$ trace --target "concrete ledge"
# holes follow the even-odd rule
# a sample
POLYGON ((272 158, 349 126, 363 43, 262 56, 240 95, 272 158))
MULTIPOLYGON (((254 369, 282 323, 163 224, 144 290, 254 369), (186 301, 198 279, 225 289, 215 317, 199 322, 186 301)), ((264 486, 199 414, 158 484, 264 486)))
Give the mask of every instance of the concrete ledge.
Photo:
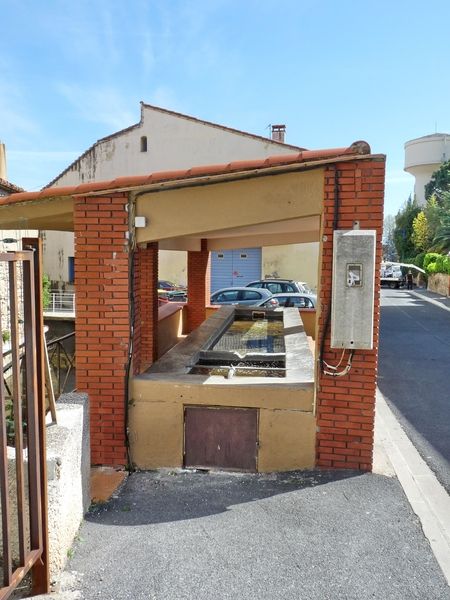
MULTIPOLYGON (((50 576, 53 580, 64 567, 67 560, 67 554, 90 503, 89 483, 90 467, 89 422, 87 394, 64 394, 57 404, 57 425, 48 425, 46 430, 47 440, 48 523, 49 533, 50 576)), ((13 559, 19 556, 17 520, 16 467, 16 456, 14 448, 8 448, 8 470, 10 509, 11 513, 9 527, 13 559)), ((27 499, 28 480, 27 473, 27 452, 25 449, 23 458, 25 493, 27 499)), ((27 517, 25 535, 26 545, 29 545, 29 520, 27 517)), ((28 503, 26 500, 24 510, 28 515, 28 503)), ((0 520, 0 537, 1 535, 1 518, 0 520)))
POLYGON ((62 395, 57 404, 57 414, 58 424, 47 426, 47 461, 50 570, 53 579, 63 568, 67 560, 67 554, 84 516, 90 505, 90 456, 88 399, 86 394, 73 393, 62 395))

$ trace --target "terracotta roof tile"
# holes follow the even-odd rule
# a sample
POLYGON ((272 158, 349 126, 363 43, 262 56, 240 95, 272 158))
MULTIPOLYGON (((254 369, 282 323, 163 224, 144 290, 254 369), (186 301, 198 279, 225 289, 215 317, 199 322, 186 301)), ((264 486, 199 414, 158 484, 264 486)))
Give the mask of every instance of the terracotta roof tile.
POLYGON ((25 190, 24 189, 11 183, 4 179, 0 178, 0 189, 6 191, 10 193, 15 193, 22 192, 25 190))
POLYGON ((107 181, 81 184, 73 186, 46 188, 38 192, 28 192, 18 193, 0 198, 0 206, 21 202, 80 195, 116 189, 123 189, 141 187, 155 183, 185 180, 206 176, 216 176, 248 171, 261 170, 273 167, 294 165, 303 163, 326 162, 338 162, 340 158, 349 158, 353 156, 370 155, 370 146, 365 142, 356 142, 347 148, 339 148, 310 151, 303 151, 292 154, 271 156, 260 160, 237 161, 225 164, 199 166, 188 169, 157 172, 147 175, 121 177, 107 181))

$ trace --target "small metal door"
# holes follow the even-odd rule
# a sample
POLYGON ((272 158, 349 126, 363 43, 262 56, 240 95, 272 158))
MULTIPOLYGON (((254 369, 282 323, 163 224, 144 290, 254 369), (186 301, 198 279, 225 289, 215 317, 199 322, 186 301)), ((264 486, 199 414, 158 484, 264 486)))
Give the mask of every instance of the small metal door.
POLYGON ((257 439, 258 413, 257 409, 213 407, 185 407, 185 433, 184 446, 186 467, 213 468, 244 471, 256 471, 257 465, 257 439))

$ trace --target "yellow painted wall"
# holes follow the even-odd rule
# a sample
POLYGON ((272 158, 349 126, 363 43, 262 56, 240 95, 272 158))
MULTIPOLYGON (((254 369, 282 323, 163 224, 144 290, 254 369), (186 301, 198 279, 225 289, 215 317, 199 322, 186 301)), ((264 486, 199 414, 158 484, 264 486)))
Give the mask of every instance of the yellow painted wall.
POLYGON ((318 242, 266 247, 262 248, 262 256, 263 270, 262 277, 269 277, 276 276, 282 278, 287 278, 307 282, 311 288, 316 289, 318 280, 318 266, 319 246, 318 242))
POLYGON ((183 467, 183 422, 185 405, 230 406, 260 409, 259 442, 260 446, 258 460, 260 471, 280 471, 313 467, 315 458, 315 419, 313 413, 314 383, 302 385, 207 385, 189 383, 184 380, 148 379, 138 377, 131 381, 131 400, 129 412, 129 423, 132 461, 139 468, 183 467))

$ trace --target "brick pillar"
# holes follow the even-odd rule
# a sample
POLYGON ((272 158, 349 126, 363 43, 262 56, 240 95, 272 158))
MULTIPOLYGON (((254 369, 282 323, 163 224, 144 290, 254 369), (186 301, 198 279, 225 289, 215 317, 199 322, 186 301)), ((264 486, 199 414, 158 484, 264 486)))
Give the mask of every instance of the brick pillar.
POLYGON ((191 332, 201 324, 206 319, 206 312, 205 307, 209 305, 210 301, 210 254, 207 248, 206 240, 202 240, 201 251, 189 251, 187 263, 188 279, 187 332, 191 332))
MULTIPOLYGON (((322 467, 351 468, 371 471, 372 465, 375 395, 376 387, 380 304, 379 277, 376 277, 374 316, 374 350, 355 350, 352 368, 346 376, 335 378, 319 373, 317 399, 317 465, 322 467)), ((340 203, 338 229, 352 229, 354 220, 359 220, 361 229, 377 229, 376 261, 375 268, 379 274, 382 251, 382 236, 385 160, 381 158, 337 164, 340 203)), ((327 238, 322 243, 322 256, 319 304, 321 308, 318 332, 319 346, 323 337, 327 312, 331 304, 333 220, 334 208, 335 174, 333 166, 325 170, 323 229, 323 234, 327 238)), ((325 340, 324 360, 330 364, 338 364, 342 350, 330 350, 330 332, 328 328, 325 340)))
POLYGON ((158 299, 157 289, 158 273, 158 243, 152 243, 144 247, 137 247, 134 258, 134 329, 133 352, 133 374, 139 374, 146 370, 157 358, 158 299))
POLYGON ((129 347, 130 329, 129 284, 129 260, 127 194, 118 193, 102 197, 74 198, 76 319, 76 368, 77 388, 88 393, 90 405, 91 445, 91 464, 114 465, 125 465, 127 461, 125 438, 125 381, 129 347))

